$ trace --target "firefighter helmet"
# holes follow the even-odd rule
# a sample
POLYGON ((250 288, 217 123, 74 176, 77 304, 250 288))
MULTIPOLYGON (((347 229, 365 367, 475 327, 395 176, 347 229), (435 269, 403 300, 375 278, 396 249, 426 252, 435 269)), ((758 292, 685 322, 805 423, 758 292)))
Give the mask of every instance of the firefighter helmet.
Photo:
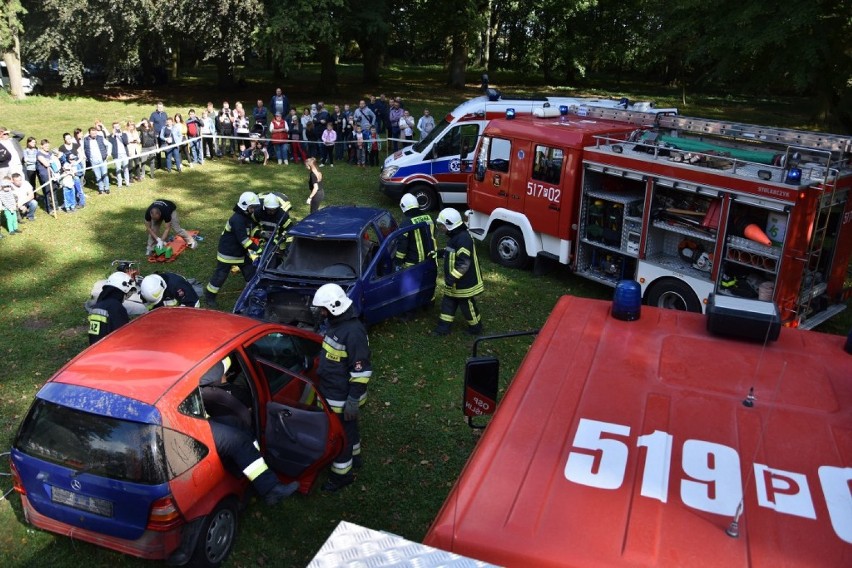
POLYGON ((462 219, 460 214, 457 210, 450 208, 444 208, 439 214, 437 218, 437 222, 445 227, 448 231, 456 228, 462 225, 462 219))
POLYGON ((131 276, 123 272, 113 272, 108 278, 106 284, 107 285, 114 287, 120 290, 126 295, 135 289, 135 282, 131 276))
POLYGON ((157 304, 162 300, 166 287, 166 282, 160 275, 152 274, 147 276, 142 280, 140 288, 140 293, 145 302, 153 304, 157 304))
POLYGON ((420 207, 417 198, 413 195, 409 193, 405 193, 402 197, 400 201, 400 208, 404 213, 412 209, 420 207))
POLYGON ((340 286, 336 284, 331 283, 321 286, 316 292, 312 301, 312 305, 318 307, 325 308, 334 316, 338 316, 344 313, 352 304, 352 300, 348 297, 340 286))
POLYGON ((243 192, 240 196, 237 204, 240 209, 246 212, 250 206, 256 206, 261 204, 258 197, 255 193, 251 192, 243 192))
POLYGON ((263 200, 263 205, 264 209, 276 209, 281 207, 281 204, 277 196, 271 193, 265 196, 263 200))

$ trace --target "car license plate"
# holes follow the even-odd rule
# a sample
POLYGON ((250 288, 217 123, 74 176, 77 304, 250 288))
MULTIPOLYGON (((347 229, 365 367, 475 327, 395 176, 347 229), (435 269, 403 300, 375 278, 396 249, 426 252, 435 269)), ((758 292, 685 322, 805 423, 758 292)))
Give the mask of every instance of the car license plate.
POLYGON ((112 517, 113 513, 113 506, 112 502, 99 498, 83 495, 52 486, 51 489, 51 498, 52 502, 61 504, 106 517, 112 517))

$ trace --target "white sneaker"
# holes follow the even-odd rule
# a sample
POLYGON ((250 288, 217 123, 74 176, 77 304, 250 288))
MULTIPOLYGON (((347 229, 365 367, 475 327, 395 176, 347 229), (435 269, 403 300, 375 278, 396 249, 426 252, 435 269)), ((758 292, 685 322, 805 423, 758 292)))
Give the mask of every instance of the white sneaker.
POLYGON ((196 249, 197 247, 197 242, 194 240, 190 242, 189 241, 188 245, 190 249, 196 249))
POLYGON ((284 165, 287 166, 289 165, 289 161, 288 160, 284 160, 284 165))
POLYGON ((331 166, 333 169, 334 165, 335 164, 330 164, 330 168, 331 166))
POLYGON ((326 165, 324 164, 320 164, 320 166, 318 167, 322 168, 326 165))
POLYGON ((282 164, 282 160, 278 159, 280 160, 277 160, 278 164, 280 165, 282 164))

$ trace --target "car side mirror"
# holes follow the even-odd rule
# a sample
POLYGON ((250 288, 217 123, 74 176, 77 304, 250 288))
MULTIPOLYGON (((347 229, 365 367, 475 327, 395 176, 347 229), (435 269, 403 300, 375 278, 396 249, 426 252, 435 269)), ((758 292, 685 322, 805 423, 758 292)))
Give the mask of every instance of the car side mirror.
POLYGON ((464 414, 467 418, 468 425, 473 428, 483 428, 483 425, 477 425, 472 422, 474 418, 493 414, 496 408, 499 376, 499 360, 494 356, 480 357, 469 357, 465 366, 463 404, 464 414))

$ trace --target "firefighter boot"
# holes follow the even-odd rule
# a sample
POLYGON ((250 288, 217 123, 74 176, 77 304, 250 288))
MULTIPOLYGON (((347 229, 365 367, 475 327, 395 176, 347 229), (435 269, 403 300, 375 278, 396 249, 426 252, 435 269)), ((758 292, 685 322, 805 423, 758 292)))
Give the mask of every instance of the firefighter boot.
POLYGON ((354 474, 350 472, 346 474, 342 474, 330 473, 326 482, 322 485, 321 490, 329 492, 335 492, 354 482, 355 478, 354 474))
POLYGON ((432 330, 431 335, 434 336, 446 336, 450 334, 451 330, 450 324, 442 321, 432 330))
POLYGON ((266 504, 270 506, 274 506, 294 493, 300 486, 299 482, 295 481, 287 484, 278 484, 264 496, 266 504))
POLYGON ((478 336, 482 334, 483 328, 482 323, 477 323, 476 325, 470 326, 466 329, 466 334, 473 336, 478 336))
POLYGON ((204 297, 205 302, 208 307, 212 309, 218 309, 217 300, 217 295, 213 293, 208 290, 205 290, 204 297))

